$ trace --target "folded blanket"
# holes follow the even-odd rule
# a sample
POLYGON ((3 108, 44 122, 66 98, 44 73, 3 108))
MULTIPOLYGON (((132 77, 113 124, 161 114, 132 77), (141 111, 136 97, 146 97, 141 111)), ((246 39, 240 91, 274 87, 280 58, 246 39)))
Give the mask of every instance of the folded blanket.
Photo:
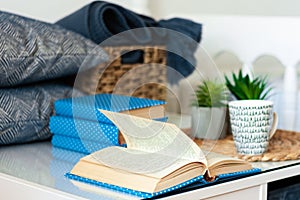
POLYGON ((50 117, 53 113, 53 104, 56 99, 69 98, 73 96, 79 96, 83 94, 72 87, 57 83, 38 83, 40 84, 30 85, 14 88, 0 88, 0 146, 10 144, 23 143, 48 139, 53 135, 51 134, 48 126, 50 117))
MULTIPOLYGON (((165 20, 156 21, 152 18, 135 13, 118 5, 100 1, 96 1, 89 4, 70 15, 60 20, 56 23, 68 29, 81 34, 99 44, 109 38, 121 32, 137 28, 143 28, 142 30, 134 31, 127 33, 125 37, 116 38, 110 41, 109 45, 123 46, 126 45, 152 45, 159 44, 167 46, 168 53, 167 64, 185 77, 192 73, 194 69, 195 63, 194 53, 201 39, 202 25, 185 19, 176 18, 165 20), (152 29, 149 27, 156 27, 156 29, 152 29)), ((135 62, 135 59, 140 55, 134 54, 130 54, 130 58, 126 57, 126 61, 122 62, 135 62)), ((168 73, 169 78, 174 77, 174 73, 168 73)), ((172 81, 173 79, 168 79, 172 81)))

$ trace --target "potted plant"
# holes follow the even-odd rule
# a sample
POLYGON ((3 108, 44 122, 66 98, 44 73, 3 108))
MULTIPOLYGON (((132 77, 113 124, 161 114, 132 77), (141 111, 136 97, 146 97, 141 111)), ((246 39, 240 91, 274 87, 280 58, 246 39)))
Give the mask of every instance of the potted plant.
POLYGON ((228 92, 225 84, 210 80, 203 80, 197 87, 194 100, 192 104, 192 135, 197 138, 206 139, 217 139, 222 138, 226 135, 227 125, 226 121, 227 106, 227 102, 228 92))
POLYGON ((259 100, 263 100, 267 98, 272 88, 268 87, 267 88, 268 84, 266 77, 263 78, 259 77, 255 77, 252 81, 250 78, 248 74, 247 75, 243 75, 241 70, 240 69, 237 76, 233 73, 232 75, 233 85, 227 76, 225 76, 225 83, 228 89, 234 97, 238 100, 252 100, 256 99, 259 100))
POLYGON ((226 75, 225 78, 225 84, 236 100, 232 101, 228 103, 230 116, 231 128, 235 145, 238 153, 243 154, 260 154, 266 151, 269 139, 274 135, 278 121, 277 114, 273 110, 273 102, 266 100, 272 89, 268 84, 266 77, 256 77, 251 79, 249 75, 243 75, 241 69, 237 75, 232 73, 232 83, 226 75))

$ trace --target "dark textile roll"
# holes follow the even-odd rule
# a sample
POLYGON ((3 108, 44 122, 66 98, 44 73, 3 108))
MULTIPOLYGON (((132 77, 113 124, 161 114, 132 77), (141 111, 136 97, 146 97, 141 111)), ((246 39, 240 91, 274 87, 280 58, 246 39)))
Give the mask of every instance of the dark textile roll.
MULTIPOLYGON (((196 60, 194 54, 201 39, 202 25, 186 19, 176 18, 165 20, 156 21, 149 17, 135 13, 118 5, 100 1, 96 1, 89 4, 60 20, 57 23, 65 28, 81 34, 86 37, 99 44, 109 38, 124 31, 130 30, 138 28, 143 28, 142 30, 129 32, 125 37, 115 37, 113 41, 108 44, 112 46, 141 45, 166 45, 168 51, 167 64, 175 70, 181 75, 185 77, 193 72, 196 60), (152 29, 148 27, 163 28, 161 29, 152 29)), ((139 58, 139 51, 125 58, 127 63, 133 63, 139 58)), ((169 76, 174 77, 174 73, 170 73, 169 76)), ((178 75, 177 80, 180 79, 178 75)))

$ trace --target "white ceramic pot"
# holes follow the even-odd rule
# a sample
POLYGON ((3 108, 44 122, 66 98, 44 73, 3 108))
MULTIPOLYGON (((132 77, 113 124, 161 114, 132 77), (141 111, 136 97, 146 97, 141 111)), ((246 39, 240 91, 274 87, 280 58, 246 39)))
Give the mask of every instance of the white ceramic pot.
POLYGON ((213 108, 205 107, 192 107, 192 112, 191 133, 193 137, 201 139, 219 139, 224 138, 228 129, 228 120, 226 120, 226 113, 228 112, 226 107, 211 107, 213 108))

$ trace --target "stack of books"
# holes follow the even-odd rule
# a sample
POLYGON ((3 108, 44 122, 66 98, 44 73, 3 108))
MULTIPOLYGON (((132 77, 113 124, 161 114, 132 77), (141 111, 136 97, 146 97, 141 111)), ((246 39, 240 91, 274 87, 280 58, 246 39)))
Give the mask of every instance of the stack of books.
POLYGON ((98 150, 111 146, 119 146, 126 145, 117 127, 106 117, 99 111, 99 109, 128 114, 145 118, 151 119, 166 120, 164 109, 165 101, 142 98, 112 94, 99 94, 80 97, 63 99, 57 100, 54 104, 55 115, 50 117, 50 130, 53 134, 52 141, 52 146, 65 149, 86 154, 89 154, 98 150))

